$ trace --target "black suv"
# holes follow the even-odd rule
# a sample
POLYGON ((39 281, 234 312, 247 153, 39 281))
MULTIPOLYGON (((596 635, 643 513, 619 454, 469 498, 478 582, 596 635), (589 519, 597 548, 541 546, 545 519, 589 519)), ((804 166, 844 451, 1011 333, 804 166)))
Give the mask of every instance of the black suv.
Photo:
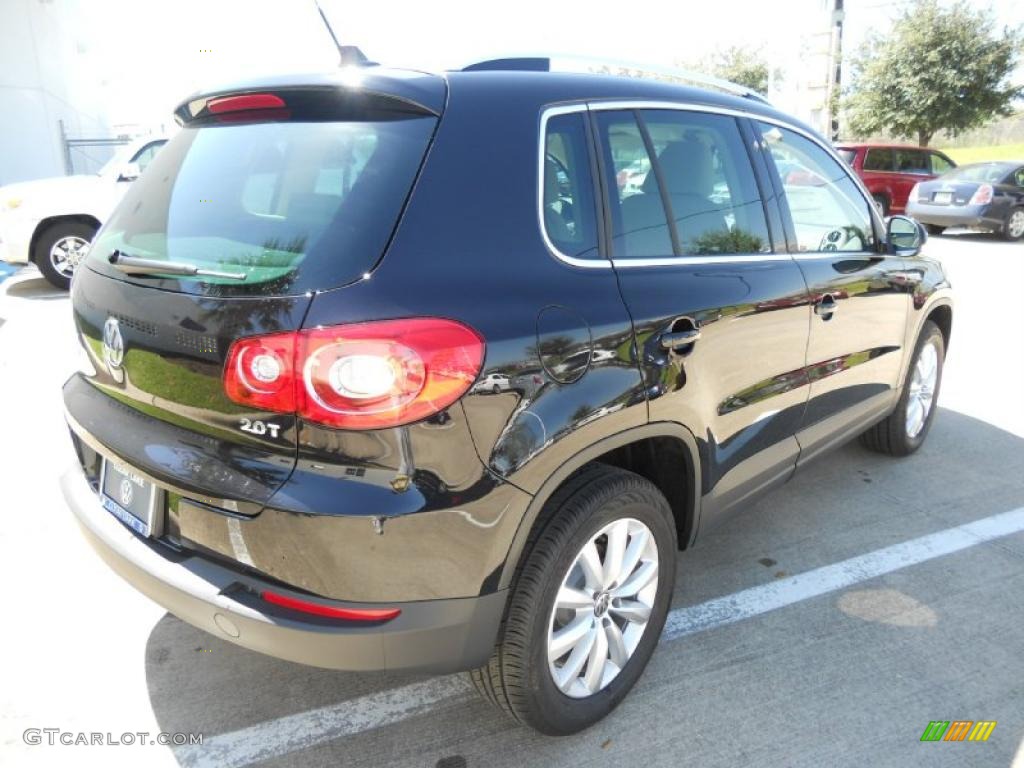
POLYGON ((63 490, 88 539, 113 569, 181 619, 242 646, 297 662, 344 670, 468 670, 482 694, 513 717, 548 734, 573 733, 607 714, 635 684, 659 639, 674 587, 676 556, 716 519, 789 479, 808 460, 860 433, 867 447, 898 456, 914 452, 930 429, 952 317, 950 289, 939 264, 918 254, 925 235, 909 218, 881 219, 861 183, 814 131, 755 99, 633 78, 547 72, 545 61, 516 60, 440 75, 357 66, 322 76, 265 80, 195 95, 176 109, 183 130, 164 147, 100 232, 73 284, 74 317, 87 359, 63 388, 67 417, 81 464, 63 478, 63 490))

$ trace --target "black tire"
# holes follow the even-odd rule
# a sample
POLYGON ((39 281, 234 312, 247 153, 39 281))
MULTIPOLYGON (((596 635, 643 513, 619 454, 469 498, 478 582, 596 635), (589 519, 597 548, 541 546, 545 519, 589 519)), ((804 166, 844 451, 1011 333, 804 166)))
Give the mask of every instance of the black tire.
POLYGON ((872 451, 893 456, 906 456, 916 451, 923 443, 934 419, 937 408, 937 401, 941 387, 945 347, 944 337, 936 324, 926 320, 919 336, 898 404, 892 414, 863 433, 860 437, 862 445, 872 451), (928 344, 936 344, 937 358, 937 374, 930 409, 920 430, 916 435, 910 436, 907 429, 907 411, 914 369, 920 357, 923 347, 928 344))
POLYGON ((1012 208, 1008 213, 1003 228, 1002 234, 1005 239, 1012 242, 1020 240, 1024 237, 1024 230, 1020 230, 1016 235, 1011 232, 1011 226, 1017 224, 1016 219, 1019 221, 1024 217, 1024 207, 1019 206, 1012 208))
POLYGON ((515 720, 548 735, 566 735, 585 729, 611 712, 628 693, 642 673, 659 640, 671 600, 674 583, 677 541, 673 515, 665 498, 651 482, 631 472, 599 464, 589 464, 571 478, 551 497, 542 514, 545 521, 531 537, 514 579, 495 649, 487 665, 468 673, 479 694, 515 720), (635 651, 619 672, 603 689, 583 698, 573 698, 561 692, 553 680, 547 662, 547 639, 554 601, 562 581, 584 544, 610 522, 627 517, 642 521, 653 534, 658 554, 657 590, 650 617, 635 651))
POLYGON ((47 280, 53 285, 66 291, 70 287, 71 277, 58 269, 51 259, 51 251, 58 242, 67 238, 73 238, 90 242, 97 231, 95 226, 81 221, 67 220, 54 223, 41 233, 37 240, 33 255, 33 260, 47 280))
POLYGON ((883 195, 873 195, 873 199, 883 218, 888 216, 890 211, 890 204, 888 198, 883 195))
POLYGON ((929 235, 934 236, 940 236, 945 232, 946 228, 941 226, 929 224, 924 224, 925 228, 929 235))

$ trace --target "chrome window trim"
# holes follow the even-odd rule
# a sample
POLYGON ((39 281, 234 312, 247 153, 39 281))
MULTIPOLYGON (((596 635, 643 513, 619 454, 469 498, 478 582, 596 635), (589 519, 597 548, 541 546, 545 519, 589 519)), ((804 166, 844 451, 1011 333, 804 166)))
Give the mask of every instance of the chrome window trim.
MULTIPOLYGON (((680 256, 628 259, 581 259, 562 253, 549 238, 544 221, 544 170, 547 124, 550 117, 580 112, 641 109, 664 109, 689 112, 699 112, 744 118, 771 124, 793 131, 816 144, 835 160, 842 171, 860 191, 873 223, 878 223, 871 197, 863 183, 842 160, 833 148, 812 132, 792 123, 775 117, 729 107, 685 102, 649 100, 593 100, 552 106, 542 109, 539 126, 537 203, 538 225, 545 245, 554 257, 571 266, 586 268, 624 268, 734 263, 797 261, 836 258, 837 253, 851 257, 879 255, 871 251, 844 251, 756 254, 730 254, 715 256, 680 256)), ((878 231, 886 231, 882 225, 878 231)))

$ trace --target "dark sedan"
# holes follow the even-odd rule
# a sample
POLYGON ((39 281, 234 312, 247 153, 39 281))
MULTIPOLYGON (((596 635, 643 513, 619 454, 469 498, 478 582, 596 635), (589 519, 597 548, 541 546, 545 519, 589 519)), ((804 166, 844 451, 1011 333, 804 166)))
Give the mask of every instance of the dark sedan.
POLYGON ((958 167, 933 180, 919 183, 912 189, 906 213, 924 224, 931 234, 940 234, 948 227, 965 227, 976 230, 997 233, 1010 240, 1018 240, 1024 237, 1024 163, 1017 161, 1001 161, 980 163, 958 167))

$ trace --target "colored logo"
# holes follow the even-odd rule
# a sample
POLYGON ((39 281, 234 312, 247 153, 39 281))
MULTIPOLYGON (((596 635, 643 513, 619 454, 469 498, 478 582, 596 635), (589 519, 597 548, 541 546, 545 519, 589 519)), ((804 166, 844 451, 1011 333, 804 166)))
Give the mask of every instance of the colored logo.
POLYGON ((987 741, 996 726, 997 721, 930 721, 919 741, 987 741))

